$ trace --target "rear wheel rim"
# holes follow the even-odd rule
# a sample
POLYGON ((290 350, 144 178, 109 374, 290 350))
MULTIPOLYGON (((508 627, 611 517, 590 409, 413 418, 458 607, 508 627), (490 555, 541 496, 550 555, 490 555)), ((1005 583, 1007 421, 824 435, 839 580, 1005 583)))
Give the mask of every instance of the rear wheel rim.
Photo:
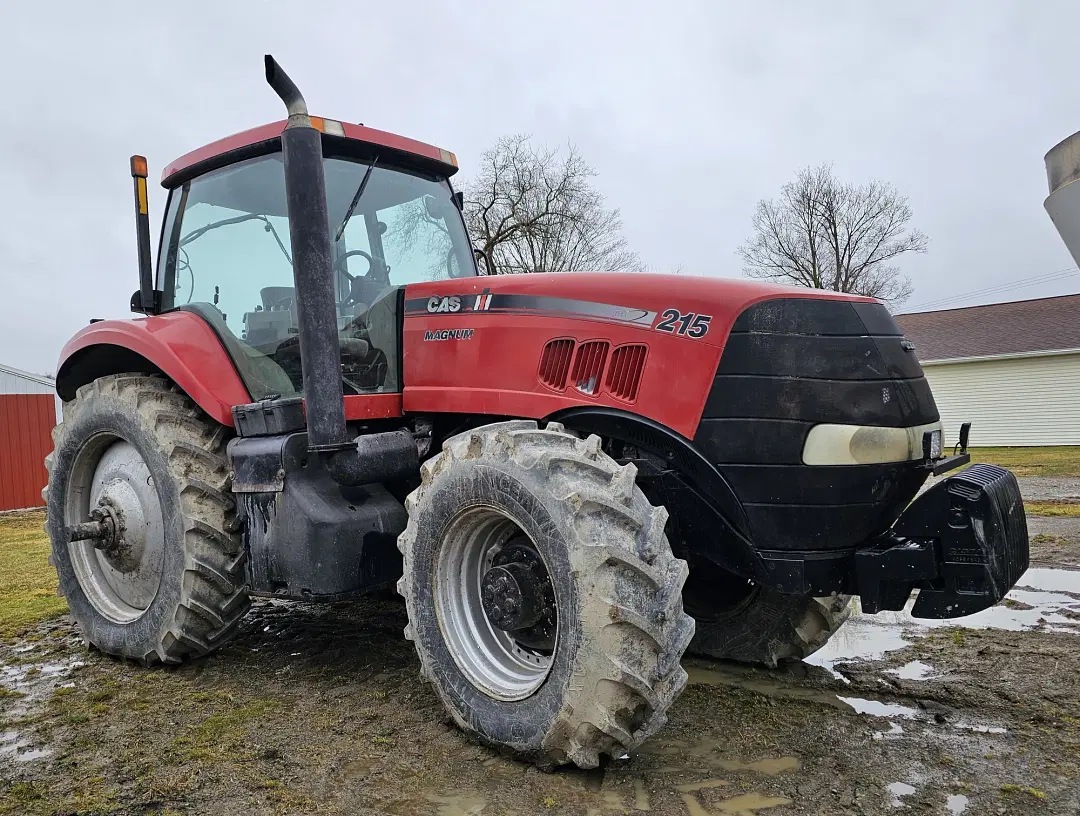
POLYGON ((482 600, 482 581, 499 552, 508 542, 528 539, 542 562, 543 556, 515 520, 493 506, 472 507, 459 514, 448 526, 441 540, 437 556, 433 591, 436 613, 443 639, 456 665, 473 685, 488 696, 498 700, 515 701, 527 698, 539 689, 548 676, 558 644, 556 618, 554 647, 549 655, 516 642, 511 633, 502 631, 493 625, 484 610, 482 600))
POLYGON ((123 522, 122 546, 108 551, 96 547, 92 539, 67 544, 70 561, 80 586, 92 606, 107 619, 119 624, 131 623, 143 615, 156 597, 164 570, 164 525, 159 496, 147 464, 134 445, 112 434, 99 434, 87 441, 76 457, 70 472, 64 512, 64 528, 84 522, 92 509, 106 507, 123 522))

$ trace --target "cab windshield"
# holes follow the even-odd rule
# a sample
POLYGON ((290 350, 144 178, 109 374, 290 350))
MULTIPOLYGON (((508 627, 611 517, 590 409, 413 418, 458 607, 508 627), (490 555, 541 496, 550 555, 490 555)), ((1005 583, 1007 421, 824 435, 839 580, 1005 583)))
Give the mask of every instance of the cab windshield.
MULTIPOLYGON (((198 312, 212 325, 231 354, 253 399, 302 393, 302 383, 282 155, 277 153, 250 159, 200 176, 172 191, 162 235, 158 286, 163 294, 163 310, 180 308, 198 312)), ((324 162, 342 361, 342 375, 346 393, 400 392, 399 290, 404 284, 476 274, 472 249, 446 179, 379 163, 328 157, 324 162)))

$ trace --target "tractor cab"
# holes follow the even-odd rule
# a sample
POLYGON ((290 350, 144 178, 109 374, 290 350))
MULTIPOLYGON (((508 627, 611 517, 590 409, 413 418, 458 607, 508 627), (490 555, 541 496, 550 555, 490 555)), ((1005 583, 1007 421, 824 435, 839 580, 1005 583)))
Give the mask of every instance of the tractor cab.
MULTIPOLYGON (((284 121, 227 138, 180 158, 166 169, 161 183, 170 191, 162 232, 155 283, 159 313, 180 310, 195 312, 208 322, 225 345, 253 399, 299 394, 303 385, 284 162, 280 137, 284 121)), ((405 284, 476 275, 474 258, 449 176, 457 170, 453 154, 371 129, 312 117, 323 141, 323 163, 343 386, 346 395, 401 391, 400 350, 402 292, 405 284)))

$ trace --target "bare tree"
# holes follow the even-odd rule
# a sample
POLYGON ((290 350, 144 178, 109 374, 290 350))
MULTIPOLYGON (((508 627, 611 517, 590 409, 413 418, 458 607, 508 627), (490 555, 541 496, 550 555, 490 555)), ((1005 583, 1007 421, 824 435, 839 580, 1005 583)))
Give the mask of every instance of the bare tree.
POLYGON ((571 144, 563 151, 546 147, 533 147, 527 134, 504 137, 483 155, 480 172, 464 185, 466 226, 477 247, 487 253, 499 273, 547 272, 576 270, 615 271, 641 270, 644 266, 621 233, 622 223, 619 209, 607 209, 602 194, 591 185, 595 172, 571 144))
POLYGON ((843 184, 833 177, 831 165, 803 169, 792 182, 785 184, 778 199, 759 201, 753 217, 754 237, 738 249, 748 275, 786 283, 876 297, 896 307, 912 294, 912 283, 892 261, 907 252, 925 252, 929 239, 918 230, 907 228, 913 214, 907 200, 890 184, 874 181, 862 186, 843 184))

